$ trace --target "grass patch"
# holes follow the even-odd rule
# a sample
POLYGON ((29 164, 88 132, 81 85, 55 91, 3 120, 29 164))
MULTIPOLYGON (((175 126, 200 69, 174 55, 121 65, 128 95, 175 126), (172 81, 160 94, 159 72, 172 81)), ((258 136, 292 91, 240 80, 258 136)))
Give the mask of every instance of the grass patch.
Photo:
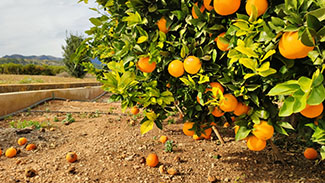
POLYGON ((13 121, 9 122, 10 127, 13 128, 22 129, 28 127, 32 127, 36 129, 45 128, 50 127, 52 125, 48 122, 44 122, 32 121, 23 120, 25 121, 17 120, 19 121, 13 121))

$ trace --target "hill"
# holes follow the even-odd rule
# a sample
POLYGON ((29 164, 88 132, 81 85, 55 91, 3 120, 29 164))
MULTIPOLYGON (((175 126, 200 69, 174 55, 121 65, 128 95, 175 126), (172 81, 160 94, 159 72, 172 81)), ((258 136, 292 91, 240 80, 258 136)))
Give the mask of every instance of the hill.
POLYGON ((63 66, 64 64, 62 60, 62 58, 58 58, 58 57, 44 55, 38 56, 25 56, 17 54, 13 54, 15 55, 7 55, 1 58, 0 59, 0 64, 12 63, 24 65, 30 64, 39 65, 48 65, 59 66, 63 66))

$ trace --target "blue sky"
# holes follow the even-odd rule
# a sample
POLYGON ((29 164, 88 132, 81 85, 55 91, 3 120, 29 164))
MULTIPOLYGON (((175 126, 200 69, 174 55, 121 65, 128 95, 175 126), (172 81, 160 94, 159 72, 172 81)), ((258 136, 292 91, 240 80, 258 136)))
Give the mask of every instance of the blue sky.
POLYGON ((61 46, 64 45, 66 36, 66 31, 76 34, 82 34, 91 27, 91 23, 89 22, 89 18, 99 16, 96 12, 89 9, 89 7, 97 7, 94 1, 89 0, 89 4, 78 3, 78 0, 1 0, 0 5, 0 57, 13 54, 32 55, 50 55, 58 57, 62 57, 62 51, 61 46))

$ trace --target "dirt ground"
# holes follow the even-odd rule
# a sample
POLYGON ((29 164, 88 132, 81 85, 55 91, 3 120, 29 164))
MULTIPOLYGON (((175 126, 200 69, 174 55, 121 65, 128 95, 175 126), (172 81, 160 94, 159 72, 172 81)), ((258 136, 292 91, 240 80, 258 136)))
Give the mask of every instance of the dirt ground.
POLYGON ((171 124, 165 123, 163 131, 156 128, 142 136, 139 124, 141 117, 136 118, 126 113, 122 113, 118 103, 105 103, 107 97, 96 102, 52 101, 29 111, 0 122, 0 147, 3 151, 7 148, 13 146, 21 150, 15 158, 6 158, 3 153, 0 159, 0 183, 22 182, 41 183, 59 183, 67 182, 76 183, 97 182, 101 183, 120 182, 158 183, 162 182, 189 183, 212 182, 226 182, 291 183, 295 182, 306 183, 325 183, 325 167, 323 162, 311 161, 304 158, 301 150, 291 148, 280 149, 282 156, 288 165, 284 165, 278 160, 274 158, 270 145, 264 150, 260 152, 255 152, 248 150, 244 141, 234 141, 234 133, 232 128, 218 127, 226 143, 221 145, 214 135, 211 140, 196 141, 189 137, 184 135, 182 131, 182 124, 178 122, 171 124), (29 130, 10 128, 9 123, 21 120, 42 122, 44 128, 38 129, 28 128, 29 130), (150 153, 157 153, 160 162, 158 166, 154 168, 147 167, 143 160, 150 153), (37 149, 33 151, 25 151, 24 146, 19 147, 16 140, 20 137, 26 137, 29 142, 37 144, 37 149), (157 140, 161 135, 165 135, 174 142, 173 152, 164 152, 165 146, 157 140), (74 163, 68 163, 65 158, 67 151, 77 152, 78 161, 74 163), (178 173, 174 175, 158 171, 161 164, 166 168, 174 168, 178 173), (66 126, 62 121, 70 111, 75 121, 66 126), (36 170, 36 175, 32 177, 26 177, 25 170, 36 170), (54 122, 55 116, 60 122, 54 122))
POLYGON ((96 78, 87 75, 87 77, 82 79, 72 77, 52 76, 31 75, 16 75, 4 74, 0 74, 0 84, 17 84, 44 83, 55 83, 59 82, 63 83, 78 82, 96 82, 96 78))

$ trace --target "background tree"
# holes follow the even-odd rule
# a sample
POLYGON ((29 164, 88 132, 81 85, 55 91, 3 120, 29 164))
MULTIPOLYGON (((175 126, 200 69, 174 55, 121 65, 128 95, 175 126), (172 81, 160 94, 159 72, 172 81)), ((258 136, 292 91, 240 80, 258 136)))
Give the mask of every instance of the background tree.
POLYGON ((81 64, 80 63, 90 62, 90 58, 86 55, 78 55, 78 58, 75 53, 77 49, 81 44, 83 41, 84 40, 82 36, 76 35, 74 35, 70 33, 68 37, 67 35, 65 42, 66 42, 66 46, 62 46, 63 52, 64 50, 63 57, 63 61, 68 71, 71 76, 79 78, 83 78, 86 75, 87 71, 85 71, 85 67, 81 64))

